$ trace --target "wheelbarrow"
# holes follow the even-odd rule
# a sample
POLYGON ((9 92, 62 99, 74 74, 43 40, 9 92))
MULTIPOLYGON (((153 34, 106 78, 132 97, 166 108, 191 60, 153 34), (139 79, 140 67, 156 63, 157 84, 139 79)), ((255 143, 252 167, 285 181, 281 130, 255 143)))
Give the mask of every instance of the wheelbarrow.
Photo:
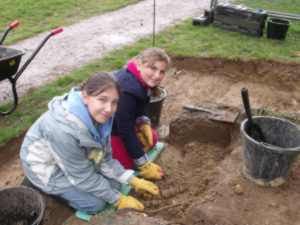
POLYGON ((58 28, 51 31, 42 41, 34 51, 31 55, 21 67, 19 70, 19 67, 22 56, 25 54, 23 51, 3 46, 2 45, 8 33, 19 25, 19 21, 13 21, 7 28, 3 34, 0 40, 0 81, 8 79, 11 84, 12 88, 13 98, 13 106, 6 111, 0 111, 0 115, 4 116, 9 114, 13 112, 16 108, 18 103, 18 96, 16 88, 16 83, 18 79, 37 54, 47 41, 51 37, 63 31, 63 28, 58 28))

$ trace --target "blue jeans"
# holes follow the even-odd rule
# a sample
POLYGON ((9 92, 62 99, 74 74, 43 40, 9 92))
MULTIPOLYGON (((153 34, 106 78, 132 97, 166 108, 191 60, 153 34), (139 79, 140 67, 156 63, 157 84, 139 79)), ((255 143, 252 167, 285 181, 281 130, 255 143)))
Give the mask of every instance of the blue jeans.
MULTIPOLYGON (((75 187, 70 187, 66 192, 59 195, 58 196, 63 199, 66 200, 69 205, 73 208, 77 210, 85 212, 89 214, 93 214, 97 213, 101 211, 106 207, 107 203, 107 202, 102 199, 98 198, 95 196, 87 192, 84 192, 80 190, 75 187)), ((115 182, 111 182, 111 186, 115 188, 120 189, 120 185, 115 182)))

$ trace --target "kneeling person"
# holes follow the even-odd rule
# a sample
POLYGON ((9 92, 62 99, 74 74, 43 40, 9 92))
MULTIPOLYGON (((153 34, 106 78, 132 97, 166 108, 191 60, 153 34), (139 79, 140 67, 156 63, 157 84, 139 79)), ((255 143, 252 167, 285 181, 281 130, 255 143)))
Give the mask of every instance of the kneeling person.
POLYGON ((134 189, 156 195, 160 194, 157 186, 151 182, 133 176, 134 171, 125 169, 118 161, 112 158, 111 145, 110 139, 112 126, 112 119, 117 107, 119 99, 119 88, 114 78, 105 73, 100 73, 93 76, 80 88, 74 88, 67 94, 54 98, 48 105, 49 109, 34 123, 25 136, 20 153, 21 162, 25 175, 34 186, 46 193, 64 199, 72 208, 92 214, 103 210, 107 203, 114 204, 118 209, 125 208, 144 209, 143 204, 133 197, 124 195, 119 191, 122 183, 132 185, 134 189))

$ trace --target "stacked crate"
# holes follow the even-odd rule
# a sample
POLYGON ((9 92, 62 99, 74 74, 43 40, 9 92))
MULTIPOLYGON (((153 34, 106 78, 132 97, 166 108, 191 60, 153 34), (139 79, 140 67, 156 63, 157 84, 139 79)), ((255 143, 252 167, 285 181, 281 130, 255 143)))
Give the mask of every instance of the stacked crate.
POLYGON ((267 16, 266 12, 262 10, 253 10, 237 5, 224 4, 220 4, 215 7, 214 12, 214 25, 223 28, 234 31, 238 31, 246 34, 259 37, 263 35, 263 31, 265 24, 267 16))

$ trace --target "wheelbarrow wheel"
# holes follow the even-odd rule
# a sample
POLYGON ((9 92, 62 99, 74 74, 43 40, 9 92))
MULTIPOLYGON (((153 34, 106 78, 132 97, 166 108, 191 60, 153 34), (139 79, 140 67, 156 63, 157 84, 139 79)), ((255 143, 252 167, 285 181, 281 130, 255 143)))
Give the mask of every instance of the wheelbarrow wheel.
POLYGON ((18 103, 18 97, 16 87, 16 80, 10 77, 8 78, 12 86, 13 100, 13 106, 9 109, 6 111, 0 111, 0 115, 4 116, 9 114, 13 112, 16 108, 18 103))

